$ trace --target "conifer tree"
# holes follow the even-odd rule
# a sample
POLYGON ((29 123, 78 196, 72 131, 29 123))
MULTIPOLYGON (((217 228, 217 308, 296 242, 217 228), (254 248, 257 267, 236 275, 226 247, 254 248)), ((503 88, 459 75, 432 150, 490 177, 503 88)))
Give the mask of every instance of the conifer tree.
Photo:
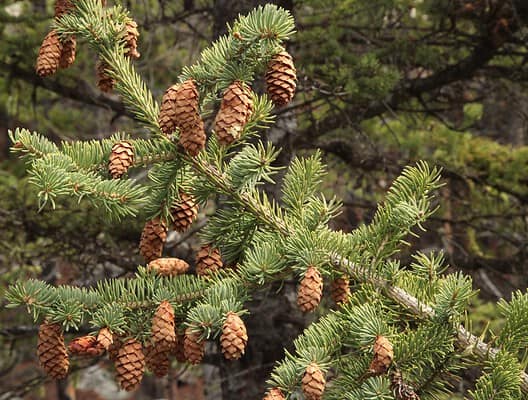
MULTIPOLYGON (((525 372, 528 324, 528 293, 516 293, 510 302, 501 301, 500 310, 506 322, 502 330, 493 334, 494 347, 473 335, 466 314, 474 292, 470 278, 459 273, 447 274, 443 255, 415 253, 412 265, 402 265, 392 258, 435 210, 434 192, 441 186, 440 171, 423 162, 405 168, 392 184, 371 223, 348 233, 330 230, 328 222, 339 213, 339 200, 327 200, 318 189, 326 171, 319 153, 293 159, 280 183, 282 196, 279 202, 269 198, 261 188, 263 183, 274 183, 278 170, 273 164, 280 150, 259 140, 259 133, 273 123, 273 109, 291 101, 296 86, 295 67, 284 46, 294 32, 294 20, 288 12, 272 4, 260 7, 234 21, 226 34, 202 52, 199 62, 184 69, 177 82, 167 90, 160 107, 132 64, 137 54, 138 28, 122 6, 107 7, 100 0, 76 0, 56 19, 51 30, 56 36, 56 50, 75 36, 78 46, 90 46, 99 56, 99 78, 115 89, 138 122, 138 133, 118 133, 101 141, 52 143, 43 134, 20 128, 11 133, 12 149, 26 160, 32 183, 38 187, 40 208, 54 207, 58 197, 74 197, 103 209, 109 219, 141 218, 146 224, 140 242, 146 264, 139 266, 134 277, 101 281, 92 287, 52 286, 37 280, 19 281, 6 294, 11 307, 24 306, 41 326, 38 351, 42 366, 54 378, 62 378, 70 364, 68 357, 80 353, 95 357, 106 350, 116 369, 116 379, 123 390, 136 390, 146 367, 159 377, 167 372, 167 360, 200 364, 208 341, 218 341, 227 360, 244 357, 245 346, 253 333, 244 326, 245 305, 253 293, 290 278, 298 281, 298 305, 304 313, 318 310, 322 315, 295 340, 293 349, 275 367, 262 398, 350 399, 442 399, 454 392, 453 381, 469 365, 479 365, 482 371, 469 395, 474 400, 527 398, 528 378, 525 372), (201 234, 202 245, 193 274, 184 261, 162 257, 168 229, 186 230, 196 219, 196 207, 221 196, 224 207, 211 216, 201 234), (63 332, 75 334, 83 326, 93 327, 94 335, 76 339, 66 347, 63 332), (324 286, 332 287, 336 306, 331 310, 321 307, 324 286), (148 179, 135 181, 128 172, 140 168, 148 169, 148 179), (252 91, 254 80, 266 79, 268 94, 252 91), (212 132, 205 131, 203 118, 216 112, 212 132)), ((45 68, 38 61, 37 72, 61 73, 46 60, 45 68)))

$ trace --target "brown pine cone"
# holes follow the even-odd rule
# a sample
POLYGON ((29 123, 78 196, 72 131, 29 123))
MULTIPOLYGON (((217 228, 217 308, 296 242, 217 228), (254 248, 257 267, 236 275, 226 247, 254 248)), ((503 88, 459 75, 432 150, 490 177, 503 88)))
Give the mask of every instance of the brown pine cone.
POLYGON ((386 372, 390 366, 393 360, 394 356, 392 343, 384 336, 378 335, 375 340, 373 350, 374 356, 369 367, 369 373, 372 375, 380 375, 386 372))
POLYGON ((287 51, 282 51, 274 56, 270 62, 265 76, 267 92, 274 104, 278 106, 283 106, 289 103, 292 99, 295 93, 296 85, 296 70, 291 56, 287 51))
POLYGON ((173 222, 172 229, 178 232, 182 232, 186 231, 189 227, 194 222, 197 217, 198 213, 198 206, 193 196, 187 194, 181 191, 180 192, 180 198, 178 202, 171 207, 171 214, 173 222))
POLYGON ((169 87, 164 93, 161 104, 160 109, 158 120, 160 127, 161 131, 167 136, 173 133, 176 129, 176 117, 175 106, 176 100, 178 93, 178 89, 180 85, 176 84, 169 87))
POLYGON ((169 352, 168 350, 162 349, 153 344, 148 344, 150 345, 145 346, 145 359, 146 367, 155 374, 158 378, 168 375, 170 367, 169 352))
POLYGON ((97 343, 101 346, 107 351, 112 344, 113 342, 113 336, 109 329, 106 327, 104 327, 99 330, 97 337, 97 343))
POLYGON ((276 388, 271 388, 267 393, 263 399, 264 400, 285 400, 285 398, 280 389, 276 388))
POLYGON ((227 316, 222 328, 222 334, 220 340, 222 352, 225 358, 229 360, 235 360, 240 358, 244 354, 248 339, 247 332, 245 325, 241 318, 235 312, 228 312, 227 316))
POLYGON ((210 247, 212 245, 203 245, 197 254, 196 259, 196 273, 202 276, 210 274, 216 272, 223 267, 223 263, 219 249, 210 247))
POLYGON ((319 304, 322 296, 323 286, 323 280, 321 275, 315 267, 311 266, 307 269, 304 277, 301 281, 298 290, 297 303, 302 312, 310 312, 315 310, 319 304))
POLYGON ((185 339, 184 335, 180 334, 181 333, 176 332, 176 340, 172 350, 171 353, 176 359, 178 362, 183 363, 187 362, 187 359, 184 352, 184 341, 185 339))
POLYGON ((37 355, 42 368, 46 373, 46 374, 55 379, 61 379, 65 378, 68 372, 69 365, 69 361, 64 341, 62 329, 60 324, 44 322, 40 325, 38 335, 37 355))
POLYGON ((196 123, 192 129, 185 130, 183 129, 180 130, 179 140, 179 144, 184 148, 187 153, 193 157, 196 157, 205 147, 207 137, 205 133, 204 124, 202 119, 198 116, 196 123))
POLYGON ((153 344, 159 351, 164 350, 169 351, 174 346, 176 338, 175 337, 175 331, 174 310, 171 304, 167 301, 162 301, 158 307, 152 319, 151 334, 153 344))
POLYGON ((413 387, 406 383, 404 381, 402 377, 401 371, 396 370, 391 373, 390 377, 391 383, 391 388, 397 400, 420 400, 420 398, 413 387))
POLYGON ((145 357, 142 350, 142 345, 134 338, 129 339, 118 349, 117 356, 114 363, 116 371, 116 378, 121 388, 127 391, 132 391, 138 388, 142 379, 145 367, 145 357))
POLYGON ((127 19, 125 26, 125 55, 131 58, 137 59, 140 57, 140 53, 137 50, 137 43, 139 35, 138 26, 136 22, 131 19, 127 19))
POLYGON ((205 341, 200 339, 200 335, 196 333, 193 333, 191 328, 186 328, 185 335, 183 345, 184 354, 187 361, 192 364, 199 364, 202 360, 205 353, 205 341))
POLYGON ((165 223, 158 218, 155 218, 146 222, 142 232, 139 248, 140 248, 140 253, 148 263, 149 262, 162 256, 163 247, 167 237, 167 229, 165 223))
POLYGON ((133 146, 130 142, 126 141, 121 141, 114 144, 111 149, 111 153, 109 157, 109 164, 108 168, 112 178, 117 179, 127 172, 129 168, 133 165, 135 156, 133 146))
POLYGON ((215 119, 214 125, 215 133, 221 145, 228 145, 241 137, 244 127, 249 120, 253 110, 253 102, 251 96, 251 90, 239 81, 235 81, 224 91, 220 109, 215 119))
POLYGON ((71 12, 74 6, 71 0, 56 0, 55 3, 54 10, 55 18, 57 19, 61 18, 64 14, 71 12))
POLYGON ((80 337, 74 339, 69 343, 68 347, 69 353, 82 356, 96 357, 103 354, 105 350, 103 346, 97 342, 96 337, 91 335, 88 335, 80 337))
POLYGON ((331 297, 338 306, 347 302, 350 295, 349 278, 344 276, 336 279, 332 281, 331 286, 331 297))
POLYGON ((55 30, 51 30, 44 39, 40 47, 36 65, 36 71, 39 76, 44 77, 56 73, 59 68, 63 46, 56 31, 55 30))
POLYGON ((63 45, 59 62, 59 68, 64 69, 68 68, 74 63, 76 56, 76 40, 75 36, 71 36, 62 42, 63 45))
POLYGON ((159 258, 150 262, 147 267, 147 270, 156 272, 156 274, 163 276, 175 276, 183 274, 189 269, 189 264, 183 260, 176 258, 159 258))
POLYGON ((97 85, 99 89, 103 92, 107 93, 112 91, 116 83, 115 79, 109 75, 107 71, 111 67, 105 62, 100 59, 97 63, 96 69, 97 85))
POLYGON ((305 373, 302 379, 302 390, 306 400, 321 400, 323 393, 325 389, 326 382, 324 374, 316 363, 312 363, 307 366, 305 373))

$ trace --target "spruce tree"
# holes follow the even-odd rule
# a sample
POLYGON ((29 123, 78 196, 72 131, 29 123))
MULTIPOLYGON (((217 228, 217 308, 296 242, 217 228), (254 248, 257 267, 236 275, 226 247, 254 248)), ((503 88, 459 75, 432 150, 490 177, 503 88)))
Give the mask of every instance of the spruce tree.
POLYGON ((528 293, 515 293, 510 301, 498 304, 506 323, 490 344, 473 334, 467 314, 470 301, 475 295, 470 278, 459 273, 447 274, 443 254, 415 254, 411 265, 402 265, 393 257, 435 211, 435 193, 442 185, 440 170, 423 162, 406 167, 392 184, 371 222, 348 233, 331 230, 328 224, 339 212, 339 200, 324 198, 319 189, 326 172, 319 152, 292 160, 280 182, 274 161, 281 150, 259 139, 259 134, 273 123, 275 109, 290 101, 296 86, 295 66, 284 46, 295 30, 293 17, 279 6, 265 5, 234 21, 226 34, 201 53, 200 62, 183 69, 177 83, 167 89, 159 105, 134 67, 139 31, 125 8, 118 6, 107 7, 100 0, 57 1, 59 12, 38 56, 37 74, 59 73, 63 56, 71 60, 71 42, 92 47, 99 56, 98 80, 101 90, 116 90, 139 125, 135 134, 121 132, 100 141, 51 143, 44 135, 21 128, 11 132, 12 150, 25 158, 32 183, 38 187, 40 208, 54 207, 60 197, 74 197, 102 209, 110 220, 141 218, 145 224, 139 248, 146 261, 131 278, 103 280, 92 287, 53 286, 37 280, 20 281, 11 287, 6 296, 11 307, 24 306, 40 325, 38 351, 41 366, 53 378, 63 378, 76 355, 99 357, 105 352, 115 365, 116 379, 123 390, 137 390, 145 370, 164 376, 171 361, 201 363, 208 341, 217 341, 226 360, 244 357, 245 346, 253 333, 244 327, 245 306, 253 294, 290 279, 298 280, 298 306, 303 311, 321 314, 294 342, 294 349, 275 365, 263 398, 350 399, 445 399, 456 391, 452 383, 471 364, 482 369, 469 396, 475 400, 527 398, 528 378, 525 372, 528 324, 528 293), (169 230, 186 230, 195 221, 197 209, 213 198, 223 202, 200 233, 203 246, 192 269, 185 261, 163 257, 163 246, 169 230), (65 345, 64 332, 73 333, 89 325, 94 334, 77 338, 65 345), (280 185, 281 200, 271 199, 262 188, 265 183, 280 185), (128 171, 140 168, 148 170, 147 180, 133 180, 128 171), (327 307, 323 287, 331 287, 336 306, 327 307), (266 94, 251 89, 257 79, 266 79, 266 94), (203 118, 214 115, 213 126, 205 128, 203 118))

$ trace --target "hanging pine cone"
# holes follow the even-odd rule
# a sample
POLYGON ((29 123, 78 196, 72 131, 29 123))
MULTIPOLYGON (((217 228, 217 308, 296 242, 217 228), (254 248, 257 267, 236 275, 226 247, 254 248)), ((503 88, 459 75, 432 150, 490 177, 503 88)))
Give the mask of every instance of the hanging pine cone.
POLYGON ((64 69, 68 68, 74 63, 76 56, 76 40, 75 36, 70 36, 62 42, 63 47, 62 48, 61 55, 59 61, 59 68, 64 69))
POLYGON ((82 356, 95 357, 99 356, 103 354, 105 350, 103 346, 97 342, 96 337, 91 335, 88 335, 80 337, 74 339, 69 343, 68 348, 71 354, 79 355, 82 356))
POLYGON ((175 343, 172 349, 171 354, 175 357, 178 362, 183 363, 187 362, 187 359, 184 352, 184 342, 185 338, 184 335, 180 334, 181 333, 176 332, 176 338, 175 343))
POLYGON ((139 35, 138 26, 136 22, 131 19, 127 19, 125 26, 125 55, 131 58, 137 59, 140 57, 140 53, 137 50, 137 43, 139 35))
POLYGON ((199 364, 202 360, 205 353, 205 341, 200 339, 200 335, 196 333, 193 333, 191 328, 186 328, 185 335, 183 343, 183 347, 184 353, 186 360, 192 364, 199 364))
POLYGON ((69 365, 69 361, 64 341, 62 329, 59 324, 45 322, 40 325, 38 335, 37 355, 42 368, 46 373, 46 374, 55 379, 61 379, 65 378, 68 372, 69 365))
POLYGON ((71 0, 56 0, 55 2, 54 11, 54 15, 56 19, 60 18, 64 15, 72 11, 73 7, 73 4, 71 0))
POLYGON ((326 382, 324 374, 316 363, 310 363, 307 367, 304 375, 302 379, 302 390, 306 400, 318 400, 322 399, 322 396, 325 389, 326 382))
POLYGON ((113 342, 113 336, 109 329, 105 327, 99 330, 97 337, 97 343, 101 346, 107 351, 112 344, 113 342))
POLYGON ((302 312, 310 312, 315 310, 319 304, 322 296, 323 286, 323 280, 321 275, 315 267, 311 266, 306 270, 305 277, 301 280, 298 291, 297 303, 302 312))
POLYGON ((218 271, 223 265, 221 255, 219 249, 214 248, 210 245, 203 245, 197 254, 196 259, 196 273, 202 276, 206 275, 211 274, 218 271))
POLYGON ((179 144, 184 148, 187 153, 193 157, 195 157, 205 148, 206 138, 205 130, 203 121, 199 115, 193 128, 188 130, 182 129, 180 131, 179 140, 179 144))
POLYGON ((276 388, 271 388, 267 393, 263 399, 264 400, 285 400, 285 398, 280 389, 276 388))
POLYGON ((147 267, 147 270, 156 272, 156 274, 163 276, 175 276, 183 274, 189 269, 189 264, 183 260, 176 258, 159 258, 150 262, 147 267))
POLYGON ((176 120, 175 105, 178 94, 178 89, 180 85, 176 84, 169 87, 165 92, 163 96, 158 119, 161 131, 166 135, 170 135, 175 131, 176 127, 176 120))
POLYGON ((129 339, 119 347, 114 363, 116 371, 116 376, 119 386, 126 391, 132 391, 138 388, 143 376, 145 365, 145 357, 142 350, 142 345, 134 338, 129 339))
POLYGON ((387 371, 391 364, 394 356, 393 351, 393 347, 390 341, 384 336, 378 335, 375 340, 373 350, 374 356, 369 367, 369 373, 372 375, 379 375, 384 373, 387 371))
POLYGON ((248 339, 247 332, 245 325, 241 318, 235 312, 228 312, 222 328, 222 334, 220 340, 222 352, 225 358, 229 360, 235 360, 240 358, 244 354, 248 339))
POLYGON ((152 344, 150 344, 145 347, 145 359, 146 367, 155 374, 158 378, 168 375, 170 367, 169 354, 168 350, 162 349, 152 344))
POLYGON ((111 67, 105 62, 100 59, 97 63, 96 69, 97 85, 99 89, 103 92, 107 93, 112 91, 114 87, 116 82, 114 78, 109 75, 107 71, 111 67))
POLYGON ((55 30, 51 30, 44 39, 40 47, 36 65, 36 71, 39 76, 44 77, 56 73, 59 68, 63 46, 56 31, 55 30))
POLYGON ((278 106, 283 106, 290 102, 295 94, 296 84, 296 70, 291 55, 286 51, 282 51, 274 56, 270 62, 265 76, 267 92, 274 104, 278 106))
POLYGON ((111 153, 109 157, 109 164, 108 168, 112 178, 117 179, 127 172, 129 168, 133 165, 135 156, 134 155, 134 150, 133 146, 130 142, 126 141, 121 141, 114 144, 111 149, 111 153))
POLYGON ((348 277, 339 277, 332 281, 331 286, 331 297, 338 306, 347 302, 350 295, 349 281, 348 277))
POLYGON ((198 214, 198 206, 193 196, 187 194, 181 191, 180 192, 180 198, 178 202, 172 206, 171 210, 171 214, 173 222, 172 229, 178 232, 182 232, 186 231, 189 227, 195 220, 198 214))
POLYGON ((403 381, 402 375, 399 370, 396 370, 391 373, 390 379, 391 381, 391 388, 397 400, 420 400, 420 398, 416 392, 415 392, 414 388, 403 381))
POLYGON ((169 351, 174 346, 175 340, 175 331, 174 310, 171 304, 167 301, 162 301, 158 307, 152 319, 151 333, 153 344, 157 349, 169 351))
POLYGON ((243 130, 253 111, 253 102, 251 96, 251 90, 239 81, 235 81, 224 91, 220 109, 215 119, 214 125, 215 133, 221 145, 228 145, 240 138, 243 130))
POLYGON ((146 222, 142 232, 139 248, 140 248, 140 253, 148 263, 149 262, 162 256, 163 247, 167 237, 167 229, 165 223, 158 218, 155 218, 146 222))

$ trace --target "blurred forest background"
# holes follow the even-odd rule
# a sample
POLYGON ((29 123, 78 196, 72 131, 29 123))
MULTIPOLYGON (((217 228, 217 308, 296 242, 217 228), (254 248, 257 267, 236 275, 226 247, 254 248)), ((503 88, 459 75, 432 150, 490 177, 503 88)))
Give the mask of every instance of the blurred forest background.
MULTIPOLYGON (((277 111, 277 124, 265 135, 283 149, 278 161, 284 166, 294 155, 322 148, 330 173, 325 183, 326 192, 344 200, 343 212, 333 223, 335 228, 349 231, 361 223, 368 222, 392 179, 408 164, 421 159, 442 167, 445 185, 438 196, 438 210, 425 227, 428 231, 412 241, 409 251, 397 255, 406 263, 412 250, 444 250, 452 269, 471 274, 480 292, 473 319, 476 332, 490 320, 492 330, 502 322, 496 318, 495 301, 528 284, 528 49, 528 1, 518 0, 285 0, 273 2, 293 12, 298 31, 287 50, 293 55, 298 72, 298 91, 293 103, 277 111)), ((19 126, 37 130, 53 140, 104 138, 119 130, 140 138, 145 132, 139 131, 117 95, 100 93, 95 84, 95 55, 81 44, 74 66, 52 77, 40 78, 33 71, 38 48, 51 23, 54 8, 51 0, 17 1, 1 0, 0 11, 0 295, 15 279, 37 277, 52 283, 90 285, 102 278, 124 276, 142 263, 137 248, 142 226, 141 220, 110 224, 84 203, 60 202, 57 211, 46 209, 38 213, 36 192, 26 180, 23 163, 10 154, 7 131, 19 126)), ((237 362, 224 362, 217 349, 208 349, 205 368, 175 368, 168 379, 160 381, 147 376, 140 392, 133 394, 117 393, 111 377, 96 365, 78 365, 79 372, 59 384, 47 382, 37 367, 35 354, 36 328, 26 314, 4 309, 0 312, 0 399, 29 398, 89 399, 148 398, 191 399, 258 399, 272 366, 308 321, 292 304, 287 290, 253 299, 249 310, 260 310, 248 318, 247 325, 252 334, 246 356, 237 362)), ((226 23, 267 0, 127 0, 123 2, 139 25, 141 57, 136 66, 159 101, 166 87, 174 83, 183 66, 195 62, 201 50, 225 31, 226 23)), ((172 233, 166 246, 170 254, 193 262, 192 255, 197 243, 195 236, 214 207, 210 206, 186 234, 172 233)), ((461 381, 460 393, 467 389, 461 381)))

